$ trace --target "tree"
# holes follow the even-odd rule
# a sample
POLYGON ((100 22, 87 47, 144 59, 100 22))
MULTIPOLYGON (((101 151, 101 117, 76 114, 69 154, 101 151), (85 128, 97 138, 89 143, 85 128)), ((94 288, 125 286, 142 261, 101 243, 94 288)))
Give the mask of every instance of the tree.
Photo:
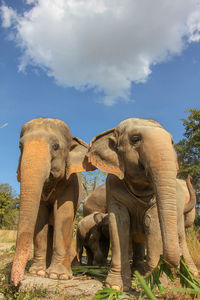
POLYGON ((0 184, 0 228, 16 229, 14 228, 16 228, 19 211, 19 197, 9 184, 5 183, 6 184, 0 184))
POLYGON ((105 173, 97 169, 97 170, 94 171, 81 173, 81 178, 83 190, 83 199, 85 199, 95 188, 101 184, 105 183, 107 173, 105 173))
POLYGON ((200 203, 200 110, 196 109, 190 109, 185 112, 189 113, 187 119, 182 119, 185 129, 184 138, 178 142, 175 146, 177 153, 179 165, 179 169, 178 176, 180 178, 186 179, 189 173, 192 177, 192 182, 196 192, 197 198, 197 202, 200 203))

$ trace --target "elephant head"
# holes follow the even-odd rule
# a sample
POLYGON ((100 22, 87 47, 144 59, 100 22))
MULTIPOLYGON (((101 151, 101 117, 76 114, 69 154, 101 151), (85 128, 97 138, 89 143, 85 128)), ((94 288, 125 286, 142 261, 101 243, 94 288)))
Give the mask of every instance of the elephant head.
POLYGON ((125 183, 124 187, 138 197, 147 197, 155 192, 156 196, 163 243, 163 250, 165 259, 170 263, 177 266, 180 258, 177 228, 176 191, 177 160, 171 136, 158 122, 151 120, 135 118, 130 118, 121 122, 117 127, 104 132, 96 136, 90 143, 89 160, 92 164, 101 170, 115 175, 125 183))
POLYGON ((69 180, 72 173, 84 171, 90 169, 85 155, 88 150, 88 145, 76 137, 72 137, 68 126, 62 121, 56 119, 38 118, 25 123, 22 128, 20 138, 20 146, 21 154, 17 171, 17 177, 20 182, 20 211, 16 249, 12 269, 11 278, 16 286, 23 278, 24 269, 28 259, 32 243, 35 225, 42 193, 44 185, 54 187, 61 180, 69 180))

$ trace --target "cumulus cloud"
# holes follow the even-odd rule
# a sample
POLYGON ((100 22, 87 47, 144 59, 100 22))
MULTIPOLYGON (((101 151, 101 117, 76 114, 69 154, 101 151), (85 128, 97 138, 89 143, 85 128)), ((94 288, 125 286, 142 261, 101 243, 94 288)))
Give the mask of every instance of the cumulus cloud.
POLYGON ((73 87, 79 90, 92 89, 101 95, 103 103, 110 106, 118 100, 129 101, 131 82, 145 82, 151 72, 151 66, 166 60, 173 55, 180 54, 188 42, 200 41, 200 0, 161 0, 150 1, 146 0, 60 0, 27 0, 27 9, 22 15, 4 4, 1 6, 2 26, 8 28, 15 33, 14 40, 23 52, 20 61, 19 70, 23 70, 30 64, 44 69, 48 76, 53 76, 58 84, 68 87, 73 87))

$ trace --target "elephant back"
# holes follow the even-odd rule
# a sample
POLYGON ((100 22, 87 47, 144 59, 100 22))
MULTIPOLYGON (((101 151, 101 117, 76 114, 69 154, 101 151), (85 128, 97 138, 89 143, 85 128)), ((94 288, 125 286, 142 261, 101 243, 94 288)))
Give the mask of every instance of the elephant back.
POLYGON ((94 212, 108 213, 107 212, 106 193, 106 188, 105 184, 103 184, 94 189, 94 190, 86 199, 83 206, 83 215, 84 217, 94 212))

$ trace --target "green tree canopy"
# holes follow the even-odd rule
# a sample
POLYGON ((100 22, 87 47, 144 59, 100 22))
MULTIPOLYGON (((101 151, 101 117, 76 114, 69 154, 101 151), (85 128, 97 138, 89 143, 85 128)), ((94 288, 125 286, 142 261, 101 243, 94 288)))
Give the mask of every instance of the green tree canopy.
POLYGON ((185 128, 184 138, 178 142, 175 146, 177 152, 179 165, 179 172, 178 174, 179 178, 186 179, 189 173, 192 177, 192 182, 194 187, 196 191, 197 198, 197 202, 200 203, 200 110, 196 109, 190 109, 185 112, 189 113, 187 119, 182 119, 183 125, 185 128))
POLYGON ((18 217, 19 203, 19 198, 15 191, 13 189, 9 184, 5 183, 6 184, 0 184, 0 228, 4 228, 13 229, 16 227, 18 217), (14 228, 9 228, 12 227, 14 228))

